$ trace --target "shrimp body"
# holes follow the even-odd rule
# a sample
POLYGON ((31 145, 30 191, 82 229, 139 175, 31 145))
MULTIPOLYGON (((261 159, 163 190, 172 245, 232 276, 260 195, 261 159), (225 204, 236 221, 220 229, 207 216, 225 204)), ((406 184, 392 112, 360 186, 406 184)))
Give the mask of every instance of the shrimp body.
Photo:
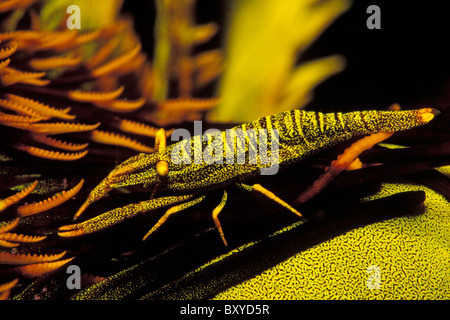
POLYGON ((113 188, 141 185, 152 192, 150 200, 114 209, 84 222, 61 227, 58 233, 62 236, 75 236, 103 229, 140 213, 154 210, 158 208, 181 203, 169 209, 144 238, 153 232, 166 221, 169 216, 196 204, 205 198, 208 191, 219 189, 224 189, 221 203, 213 210, 213 219, 224 243, 226 242, 218 217, 227 200, 226 187, 237 186, 247 190, 260 192, 300 217, 303 217, 296 209, 259 184, 250 186, 243 183, 261 174, 274 174, 280 169, 302 160, 322 150, 357 136, 385 132, 395 132, 411 129, 429 122, 440 112, 430 107, 416 110, 394 111, 360 111, 345 113, 325 113, 294 110, 264 117, 254 121, 240 125, 228 130, 210 132, 166 146, 165 133, 163 129, 158 132, 155 144, 156 152, 148 154, 142 153, 130 158, 119 165, 91 191, 87 199, 74 216, 76 220, 89 205, 105 196, 113 188), (174 191, 174 196, 155 197, 160 190, 174 191))

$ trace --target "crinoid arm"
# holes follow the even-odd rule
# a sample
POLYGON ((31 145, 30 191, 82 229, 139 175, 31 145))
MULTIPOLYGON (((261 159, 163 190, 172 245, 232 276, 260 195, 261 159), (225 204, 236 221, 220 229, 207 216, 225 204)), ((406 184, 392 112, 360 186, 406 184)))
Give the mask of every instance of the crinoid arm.
POLYGON ((36 203, 27 204, 19 207, 17 210, 18 214, 22 217, 29 216, 51 209, 63 203, 69 199, 74 197, 81 189, 84 183, 83 179, 75 186, 69 190, 64 190, 60 193, 58 193, 53 196, 52 197, 36 203))
POLYGON ((326 170, 310 187, 300 194, 296 201, 298 203, 305 203, 317 195, 337 176, 343 171, 350 167, 361 153, 371 148, 375 145, 387 139, 393 135, 393 132, 380 132, 363 138, 355 142, 342 153, 336 160, 332 161, 330 166, 326 170))
POLYGON ((32 192, 37 185, 39 181, 35 181, 27 187, 25 188, 21 191, 5 199, 1 200, 0 201, 0 212, 4 210, 10 206, 18 202, 24 198, 32 192))

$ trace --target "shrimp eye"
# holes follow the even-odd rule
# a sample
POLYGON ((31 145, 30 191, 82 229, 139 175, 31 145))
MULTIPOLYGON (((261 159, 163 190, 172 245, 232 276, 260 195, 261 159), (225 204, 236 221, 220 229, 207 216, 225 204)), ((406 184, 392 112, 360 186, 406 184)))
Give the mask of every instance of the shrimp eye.
POLYGON ((167 161, 161 160, 157 162, 156 166, 156 170, 158 174, 158 175, 162 176, 166 176, 167 175, 169 170, 167 161))

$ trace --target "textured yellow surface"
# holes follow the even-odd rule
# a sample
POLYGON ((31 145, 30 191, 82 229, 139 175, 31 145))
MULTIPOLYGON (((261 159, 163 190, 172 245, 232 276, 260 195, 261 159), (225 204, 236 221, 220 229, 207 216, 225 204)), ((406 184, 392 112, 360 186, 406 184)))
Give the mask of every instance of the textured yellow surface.
POLYGON ((395 184, 385 184, 377 196, 386 196, 393 193, 410 190, 422 190, 426 191, 425 212, 422 216, 397 218, 355 229, 298 254, 269 270, 216 296, 215 299, 450 299, 450 204, 444 197, 425 187, 395 184))

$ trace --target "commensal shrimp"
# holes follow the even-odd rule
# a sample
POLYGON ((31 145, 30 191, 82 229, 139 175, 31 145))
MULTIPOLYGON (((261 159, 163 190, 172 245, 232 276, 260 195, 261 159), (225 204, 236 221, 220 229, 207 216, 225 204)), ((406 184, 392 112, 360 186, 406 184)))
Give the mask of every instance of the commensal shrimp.
MULTIPOLYGON (((381 133, 389 133, 406 130, 429 123, 440 112, 430 107, 415 110, 395 111, 363 111, 343 113, 325 113, 297 110, 288 111, 266 117, 220 132, 212 132, 166 146, 165 133, 163 129, 158 132, 155 142, 155 153, 142 153, 132 157, 119 165, 91 191, 87 199, 74 216, 75 220, 94 202, 100 199, 114 188, 141 185, 151 191, 151 199, 111 210, 84 222, 63 226, 58 230, 61 237, 73 237, 101 230, 141 213, 172 205, 144 237, 145 239, 158 228, 173 214, 196 204, 204 199, 209 190, 223 189, 223 196, 219 205, 213 210, 212 215, 215 224, 225 245, 227 244, 218 216, 227 201, 227 187, 236 186, 249 191, 257 191, 275 201, 298 216, 303 217, 295 208, 259 184, 248 185, 243 182, 262 174, 275 174, 278 170, 300 161, 320 151, 356 136, 381 133), (172 195, 160 197, 154 197, 162 189, 177 192, 172 195)), ((386 134, 382 139, 391 136, 386 134)))

